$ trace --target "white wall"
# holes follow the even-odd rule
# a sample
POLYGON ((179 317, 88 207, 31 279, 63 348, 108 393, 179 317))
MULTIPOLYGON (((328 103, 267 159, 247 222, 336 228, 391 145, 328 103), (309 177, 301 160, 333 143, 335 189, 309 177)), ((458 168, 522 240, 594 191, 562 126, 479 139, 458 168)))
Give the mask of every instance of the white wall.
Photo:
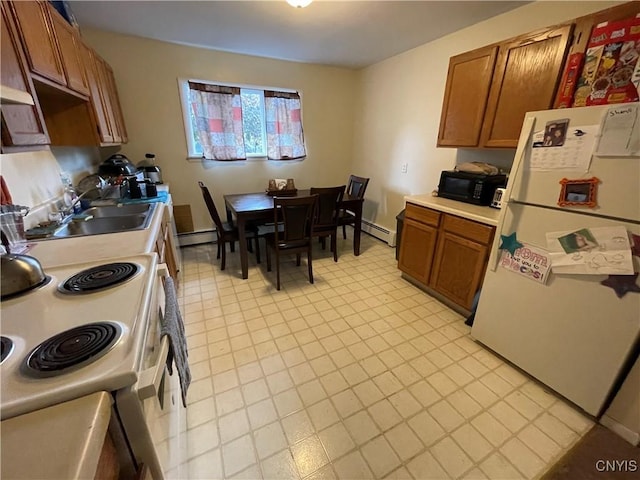
POLYGON ((146 152, 155 152, 165 182, 169 184, 175 205, 191 204, 195 230, 211 229, 212 224, 197 184, 199 179, 210 187, 219 210, 223 208, 222 194, 260 191, 266 189, 269 178, 294 178, 298 188, 336 185, 347 182, 353 147, 353 107, 356 88, 357 72, 353 70, 275 60, 172 44, 93 30, 83 29, 83 38, 113 67, 130 141, 120 150, 135 163, 143 160, 146 152), (263 160, 225 163, 210 161, 186 161, 187 151, 177 78, 191 78, 298 90, 302 96, 302 112, 308 155, 304 161, 276 162, 263 160))
POLYGON ((78 183, 82 178, 96 171, 99 160, 99 152, 97 148, 63 147, 55 147, 33 152, 25 152, 0 155, 0 172, 8 186, 15 204, 26 206, 30 208, 30 212, 25 219, 25 228, 31 228, 40 222, 48 220, 48 212, 53 209, 53 204, 61 199, 63 187, 60 177, 61 172, 69 173, 74 184, 78 183))
POLYGON ((371 178, 368 188, 363 216, 391 230, 395 230, 395 216, 404 207, 404 195, 428 193, 436 188, 441 170, 453 168, 457 161, 484 161, 501 165, 510 164, 514 150, 476 150, 445 148, 436 148, 436 144, 449 57, 540 28, 552 25, 615 5, 621 2, 543 2, 531 3, 386 60, 361 71, 358 103, 356 111, 354 160, 351 169, 355 174, 371 178), (402 163, 408 163, 407 174, 401 173, 402 163))

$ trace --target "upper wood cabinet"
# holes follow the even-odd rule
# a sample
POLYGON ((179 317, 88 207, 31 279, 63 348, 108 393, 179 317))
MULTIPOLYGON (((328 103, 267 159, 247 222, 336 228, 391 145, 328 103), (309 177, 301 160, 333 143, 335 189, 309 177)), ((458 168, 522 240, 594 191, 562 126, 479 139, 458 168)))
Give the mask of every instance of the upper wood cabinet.
POLYGON ((30 1, 26 2, 17 1, 11 3, 30 67, 32 72, 60 84, 66 84, 62 62, 56 44, 53 40, 53 32, 48 17, 47 5, 43 2, 30 1))
POLYGON ((0 82, 3 86, 29 93, 34 99, 34 105, 2 105, 1 109, 2 119, 2 144, 3 150, 7 147, 18 146, 45 145, 50 143, 49 136, 28 70, 12 17, 8 14, 7 5, 3 1, 0 5, 1 11, 1 33, 0 46, 1 50, 0 65, 0 82))
POLYGON ((90 99, 97 125, 101 145, 120 144, 128 141, 123 115, 121 109, 113 72, 110 66, 95 52, 86 45, 82 45, 82 55, 85 66, 90 89, 90 99))
POLYGON ((572 24, 538 31, 453 57, 450 61, 437 146, 474 147, 516 147, 525 112, 552 108, 572 30, 572 24))
POLYGON ((84 95, 89 95, 89 88, 84 66, 81 55, 80 44, 82 43, 75 28, 70 25, 51 5, 47 3, 48 11, 55 34, 62 60, 66 79, 66 85, 71 89, 84 95))
POLYGON ((478 144, 498 50, 498 46, 488 46, 450 58, 437 146, 465 146, 472 147, 478 144))
MULTIPOLYGON (((23 50, 23 80, 30 84, 37 103, 35 109, 40 113, 41 124, 50 141, 41 139, 42 143, 64 146, 97 145, 101 146, 116 145, 128 140, 113 73, 110 66, 82 41, 78 31, 73 27, 46 1, 11 1, 2 1, 6 16, 15 24, 15 43, 23 50)), ((5 67, 4 55, 9 55, 10 42, 4 42, 6 29, 3 28, 3 75, 9 75, 9 69, 5 67)), ((36 131, 37 123, 33 120, 19 131, 27 132, 36 131)), ((3 121, 3 142, 5 134, 3 121)))
POLYGON ((90 91, 90 100, 97 126, 97 129, 101 144, 110 144, 114 143, 114 139, 108 117, 107 112, 110 100, 106 87, 102 83, 102 78, 99 72, 95 52, 86 45, 81 44, 81 51, 90 91))
POLYGON ((105 86, 109 96, 111 109, 114 120, 113 135, 115 140, 120 143, 126 143, 128 140, 125 124, 115 80, 115 76, 113 71, 109 64, 103 61, 102 66, 104 69, 105 86))
POLYGON ((46 1, 18 1, 11 3, 32 73, 42 78, 66 87, 83 95, 87 95, 89 91, 87 82, 78 47, 80 40, 75 29, 64 20, 46 1))
POLYGON ((530 111, 544 110, 552 108, 570 40, 573 25, 567 25, 517 37, 500 45, 481 135, 481 145, 487 147, 516 147, 520 133, 525 114, 530 111))

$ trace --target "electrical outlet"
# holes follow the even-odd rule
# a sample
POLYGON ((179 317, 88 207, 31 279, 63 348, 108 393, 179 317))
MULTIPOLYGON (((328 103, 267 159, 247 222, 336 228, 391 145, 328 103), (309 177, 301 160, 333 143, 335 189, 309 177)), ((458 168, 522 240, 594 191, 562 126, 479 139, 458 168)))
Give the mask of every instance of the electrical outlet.
POLYGON ((403 163, 401 167, 401 172, 403 173, 407 173, 408 169, 408 163, 403 163))

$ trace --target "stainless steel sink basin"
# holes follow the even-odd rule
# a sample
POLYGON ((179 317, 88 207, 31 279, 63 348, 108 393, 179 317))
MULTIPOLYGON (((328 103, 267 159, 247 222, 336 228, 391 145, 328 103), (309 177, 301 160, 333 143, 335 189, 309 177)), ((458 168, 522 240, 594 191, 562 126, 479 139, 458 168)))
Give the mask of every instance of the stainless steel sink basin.
POLYGON ((53 238, 64 238, 80 236, 115 233, 137 230, 142 230, 148 227, 155 210, 156 204, 133 204, 135 205, 107 206, 92 207, 82 212, 93 217, 87 220, 81 221, 72 221, 62 226, 53 234, 53 238))
POLYGON ((96 218, 86 221, 70 222, 54 233, 54 237, 64 237, 88 235, 115 233, 123 231, 135 230, 144 228, 146 217, 143 215, 128 215, 124 216, 96 218))
POLYGON ((131 204, 129 205, 97 206, 90 208, 81 213, 86 215, 90 215, 95 218, 112 217, 146 214, 151 208, 151 204, 131 204))

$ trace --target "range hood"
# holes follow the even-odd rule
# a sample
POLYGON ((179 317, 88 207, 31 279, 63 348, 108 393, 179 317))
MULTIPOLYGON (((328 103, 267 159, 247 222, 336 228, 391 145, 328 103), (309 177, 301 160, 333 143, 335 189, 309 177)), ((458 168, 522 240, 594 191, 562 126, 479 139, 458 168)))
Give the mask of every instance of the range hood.
POLYGON ((5 86, 0 86, 0 105, 34 105, 34 101, 32 96, 28 92, 16 89, 11 87, 5 86))

